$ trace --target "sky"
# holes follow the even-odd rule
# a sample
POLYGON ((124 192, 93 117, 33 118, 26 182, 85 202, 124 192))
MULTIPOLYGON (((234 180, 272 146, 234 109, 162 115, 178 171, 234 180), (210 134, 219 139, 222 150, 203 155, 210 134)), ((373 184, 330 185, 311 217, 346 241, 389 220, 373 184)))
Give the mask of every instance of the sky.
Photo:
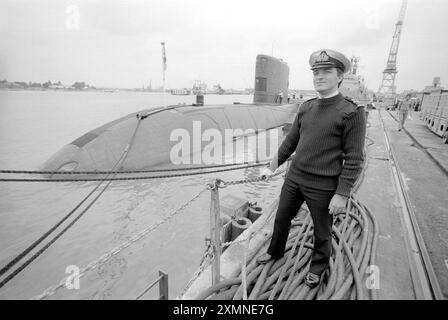
MULTIPOLYGON (((210 88, 219 83, 223 88, 241 89, 254 87, 255 61, 258 54, 273 55, 286 61, 290 68, 290 89, 313 89, 312 76, 308 63, 310 53, 323 48, 335 49, 349 57, 355 55, 360 58, 359 72, 365 79, 370 90, 378 90, 385 67, 401 5, 401 0, 322 0, 314 1, 292 0, 148 0, 144 1, 130 0, 38 0, 0 0, 0 80, 43 82, 49 80, 70 85, 79 80, 98 87, 138 88, 151 82, 153 88, 163 84, 162 50, 161 42, 165 42, 167 63, 166 88, 192 87, 195 80, 202 80, 210 88)), ((404 21, 398 54, 396 86, 398 92, 411 89, 420 90, 437 76, 441 77, 442 84, 448 83, 448 44, 446 40, 448 0, 409 0, 404 21)))

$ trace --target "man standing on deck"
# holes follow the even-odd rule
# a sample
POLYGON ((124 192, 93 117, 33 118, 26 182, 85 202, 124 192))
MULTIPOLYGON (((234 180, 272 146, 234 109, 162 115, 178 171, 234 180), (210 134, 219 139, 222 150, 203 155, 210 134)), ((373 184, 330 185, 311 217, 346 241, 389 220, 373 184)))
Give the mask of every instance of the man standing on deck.
POLYGON ((365 109, 343 96, 338 90, 343 78, 343 74, 350 70, 350 61, 342 54, 333 50, 324 49, 313 53, 310 58, 310 65, 313 72, 313 83, 319 97, 304 102, 300 107, 291 129, 268 167, 262 170, 261 176, 270 176, 295 151, 289 170, 282 188, 271 241, 268 251, 257 258, 258 263, 264 263, 283 257, 291 222, 305 200, 310 210, 314 228, 314 247, 309 271, 305 278, 305 283, 310 287, 315 287, 320 283, 322 274, 328 266, 331 253, 333 214, 344 212, 353 186, 361 171, 364 158, 363 152, 366 129, 365 109))
POLYGON ((279 104, 282 104, 283 97, 283 93, 281 90, 279 93, 279 104))
POLYGON ((413 109, 414 105, 414 101, 411 100, 411 95, 409 92, 405 97, 403 101, 401 101, 398 105, 398 112, 399 124, 398 131, 401 131, 403 128, 406 120, 409 114, 413 109))

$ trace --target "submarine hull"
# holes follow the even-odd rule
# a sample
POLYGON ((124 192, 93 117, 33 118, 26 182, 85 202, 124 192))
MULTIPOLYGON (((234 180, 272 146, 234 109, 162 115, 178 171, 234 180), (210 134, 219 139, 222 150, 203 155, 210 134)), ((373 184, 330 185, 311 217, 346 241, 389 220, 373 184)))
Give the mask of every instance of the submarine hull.
MULTIPOLYGON (((175 145, 179 143, 179 137, 172 133, 185 132, 192 136, 199 123, 201 133, 208 129, 217 129, 223 136, 226 129, 240 129, 244 131, 250 129, 257 131, 278 127, 294 118, 298 105, 240 104, 233 105, 219 105, 198 107, 188 106, 173 106, 156 110, 146 110, 128 115, 104 125, 87 133, 65 146, 42 165, 41 169, 45 171, 111 171, 120 159, 134 134, 133 141, 125 160, 120 167, 113 170, 137 170, 146 169, 160 164, 171 163, 170 156, 175 145), (150 114, 145 118, 139 121, 137 115, 150 114)), ((201 151, 209 142, 201 141, 201 151)), ((194 148, 190 144, 189 148, 192 154, 194 148)))

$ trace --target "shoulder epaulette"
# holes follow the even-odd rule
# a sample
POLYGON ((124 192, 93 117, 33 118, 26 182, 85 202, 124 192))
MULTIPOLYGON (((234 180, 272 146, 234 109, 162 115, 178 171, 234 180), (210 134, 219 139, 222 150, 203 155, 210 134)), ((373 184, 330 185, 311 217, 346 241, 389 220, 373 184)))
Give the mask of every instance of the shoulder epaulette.
POLYGON ((309 99, 303 102, 304 103, 312 101, 317 99, 317 97, 315 97, 310 99, 309 99))
POLYGON ((344 99, 349 102, 356 106, 356 109, 361 108, 365 108, 365 105, 361 103, 357 102, 356 102, 351 98, 349 97, 345 97, 344 95, 344 99))
POLYGON ((344 99, 352 103, 353 104, 358 105, 352 98, 344 96, 344 99))

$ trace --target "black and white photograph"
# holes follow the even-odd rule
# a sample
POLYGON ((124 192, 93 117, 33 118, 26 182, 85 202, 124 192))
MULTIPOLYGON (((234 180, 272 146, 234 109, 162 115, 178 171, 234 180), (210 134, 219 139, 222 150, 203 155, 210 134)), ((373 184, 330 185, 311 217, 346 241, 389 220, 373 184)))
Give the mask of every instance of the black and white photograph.
POLYGON ((281 317, 288 309, 279 307, 278 300, 446 300, 448 296, 448 41, 447 0, 225 0, 0 0, 0 300, 170 300, 158 318, 281 317))

